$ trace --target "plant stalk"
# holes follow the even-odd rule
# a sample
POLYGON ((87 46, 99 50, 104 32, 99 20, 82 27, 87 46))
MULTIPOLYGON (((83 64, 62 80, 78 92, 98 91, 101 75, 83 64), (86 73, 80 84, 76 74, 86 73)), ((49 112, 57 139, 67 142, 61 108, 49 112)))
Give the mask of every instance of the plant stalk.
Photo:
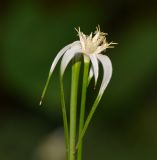
MULTIPOLYGON (((84 57, 84 68, 83 75, 82 90, 81 103, 80 112, 79 127, 79 133, 78 137, 80 137, 83 129, 85 116, 85 111, 86 99, 86 95, 88 83, 88 79, 89 65, 90 63, 88 62, 90 62, 88 58, 89 57, 84 57)), ((78 148, 77 156, 77 160, 82 160, 82 154, 83 144, 82 146, 83 142, 83 139, 81 139, 80 144, 78 148)))
POLYGON ((65 138, 66 152, 66 160, 69 160, 69 136, 68 125, 67 116, 65 104, 64 91, 63 81, 63 77, 60 75, 60 83, 61 89, 60 87, 61 91, 61 100, 62 112, 63 118, 64 132, 65 138))
POLYGON ((71 88, 71 92, 70 109, 70 143, 69 150, 70 148, 69 160, 75 160, 75 153, 76 137, 76 122, 77 114, 76 116, 77 110, 77 96, 78 88, 79 74, 80 70, 81 62, 75 59, 75 61, 72 66, 72 71, 71 88))
POLYGON ((100 101, 101 97, 99 94, 96 98, 96 100, 95 100, 91 110, 89 114, 88 115, 86 120, 82 131, 77 143, 76 148, 76 149, 79 148, 79 147, 84 136, 88 127, 95 112, 97 108, 100 101))

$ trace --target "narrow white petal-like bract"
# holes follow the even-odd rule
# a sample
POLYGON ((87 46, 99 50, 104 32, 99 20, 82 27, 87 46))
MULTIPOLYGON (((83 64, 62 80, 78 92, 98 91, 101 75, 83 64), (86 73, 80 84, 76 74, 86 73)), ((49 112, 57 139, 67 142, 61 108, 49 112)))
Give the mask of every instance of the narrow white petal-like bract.
POLYGON ((94 74, 93 73, 93 68, 91 66, 90 69, 88 79, 88 84, 89 84, 94 74))
POLYGON ((67 50, 63 56, 62 60, 61 61, 61 75, 62 77, 64 73, 66 68, 69 63, 77 54, 81 53, 82 49, 81 50, 81 45, 79 44, 74 44, 76 45, 72 45, 70 49, 67 50))
POLYGON ((98 77, 99 72, 99 68, 98 61, 96 55, 92 54, 90 55, 89 56, 90 60, 91 60, 93 71, 94 76, 95 80, 95 85, 96 85, 98 77))
POLYGON ((59 60, 68 49, 73 45, 80 43, 80 41, 76 41, 66 46, 62 49, 59 51, 52 64, 50 69, 50 73, 51 73, 55 70, 54 69, 56 66, 59 60))
POLYGON ((54 71, 55 67, 60 59, 63 55, 71 46, 71 44, 68 45, 64 47, 64 48, 59 51, 54 60, 52 63, 50 70, 50 74, 51 73, 54 71))
POLYGON ((105 92, 104 91, 106 88, 111 78, 112 74, 112 65, 111 61, 108 56, 100 54, 98 54, 97 57, 98 59, 101 63, 103 68, 103 72, 104 72, 102 81, 98 95, 103 96, 101 95, 105 92))
POLYGON ((76 46, 74 45, 80 44, 80 41, 76 41, 66 46, 62 49, 60 50, 52 63, 49 73, 46 83, 43 90, 41 98, 40 105, 42 104, 42 100, 44 97, 48 86, 53 72, 58 62, 63 55, 67 50, 71 48, 71 46, 76 46))

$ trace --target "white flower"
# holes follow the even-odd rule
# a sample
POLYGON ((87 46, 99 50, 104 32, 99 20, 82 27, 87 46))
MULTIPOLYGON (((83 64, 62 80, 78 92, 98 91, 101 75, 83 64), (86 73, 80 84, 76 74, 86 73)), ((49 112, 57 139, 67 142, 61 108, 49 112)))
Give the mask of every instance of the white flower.
POLYGON ((80 31, 80 27, 77 31, 80 39, 79 41, 76 41, 66 46, 61 50, 59 52, 55 58, 51 66, 51 68, 49 74, 48 79, 43 92, 42 97, 43 98, 45 93, 51 76, 57 64, 61 57, 62 57, 61 64, 61 75, 62 77, 64 73, 67 66, 72 59, 77 56, 83 55, 84 59, 85 59, 85 63, 90 60, 92 65, 91 66, 89 73, 89 82, 94 75, 95 81, 95 85, 96 83, 98 78, 99 72, 99 66, 98 62, 100 62, 102 65, 104 73, 100 88, 98 95, 102 96, 102 95, 110 80, 112 75, 112 65, 110 60, 108 56, 102 54, 102 52, 106 50, 107 48, 111 48, 115 47, 112 45, 117 43, 109 43, 106 41, 106 37, 107 33, 104 33, 100 31, 100 27, 98 25, 95 32, 93 37, 92 34, 92 33, 88 36, 84 34, 84 33, 80 31))

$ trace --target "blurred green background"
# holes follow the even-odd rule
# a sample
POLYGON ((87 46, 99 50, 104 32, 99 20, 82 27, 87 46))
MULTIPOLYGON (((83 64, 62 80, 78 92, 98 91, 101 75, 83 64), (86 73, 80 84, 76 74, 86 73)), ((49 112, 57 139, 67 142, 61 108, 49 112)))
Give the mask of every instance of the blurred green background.
MULTIPOLYGON (((0 7, 0 98, 0 160, 64 160, 64 147, 62 131, 62 120, 60 104, 59 77, 59 64, 55 72, 45 98, 43 106, 39 107, 38 105, 43 87, 52 61, 59 50, 64 46, 78 39, 74 27, 80 26, 82 30, 87 34, 95 30, 96 25, 100 24, 101 30, 109 34, 108 41, 119 42, 115 49, 107 49, 107 55, 111 58, 113 65, 113 77, 106 91, 85 137, 84 159, 89 160, 101 159, 112 160, 157 160, 157 57, 157 4, 155 0, 144 1, 142 0, 122 0, 72 1, 28 0, 21 1, 15 0, 0 0, 0 7)), ((70 67, 66 70, 65 79, 66 99, 68 103, 70 84, 70 67)), ((88 105, 92 103, 91 97, 93 97, 93 86, 91 83, 88 94, 88 105)), ((87 106, 87 111, 91 107, 87 106)))

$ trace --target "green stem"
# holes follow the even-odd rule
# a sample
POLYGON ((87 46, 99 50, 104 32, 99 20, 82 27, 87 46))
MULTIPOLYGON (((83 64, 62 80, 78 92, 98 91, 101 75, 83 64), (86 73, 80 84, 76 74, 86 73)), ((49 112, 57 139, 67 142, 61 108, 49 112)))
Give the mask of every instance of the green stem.
MULTIPOLYGON (((81 96, 82 94, 81 101, 80 113, 79 128, 79 136, 80 138, 81 134, 84 124, 85 111, 86 99, 86 95, 88 83, 88 74, 90 61, 89 61, 88 57, 84 57, 84 66, 83 79, 82 88, 82 92, 81 96)), ((82 143, 83 139, 81 139, 80 144, 78 148, 77 156, 77 160, 82 160, 82 147, 83 149, 82 143)))
POLYGON ((64 132, 65 137, 66 151, 66 160, 70 159, 69 158, 69 138, 68 127, 67 116, 65 104, 64 93, 63 78, 60 74, 60 79, 61 93, 61 100, 62 112, 63 118, 64 132))
POLYGON ((71 93, 70 110, 70 159, 68 160, 75 160, 75 151, 76 135, 76 120, 77 104, 77 97, 78 87, 79 75, 81 62, 76 60, 75 61, 72 67, 72 71, 71 88, 71 93))
POLYGON ((96 100, 95 100, 91 110, 85 122, 85 124, 82 131, 81 135, 78 140, 78 142, 76 146, 76 149, 79 148, 80 145, 83 137, 84 137, 86 131, 88 127, 95 112, 97 108, 100 101, 101 97, 99 94, 96 98, 96 100))

